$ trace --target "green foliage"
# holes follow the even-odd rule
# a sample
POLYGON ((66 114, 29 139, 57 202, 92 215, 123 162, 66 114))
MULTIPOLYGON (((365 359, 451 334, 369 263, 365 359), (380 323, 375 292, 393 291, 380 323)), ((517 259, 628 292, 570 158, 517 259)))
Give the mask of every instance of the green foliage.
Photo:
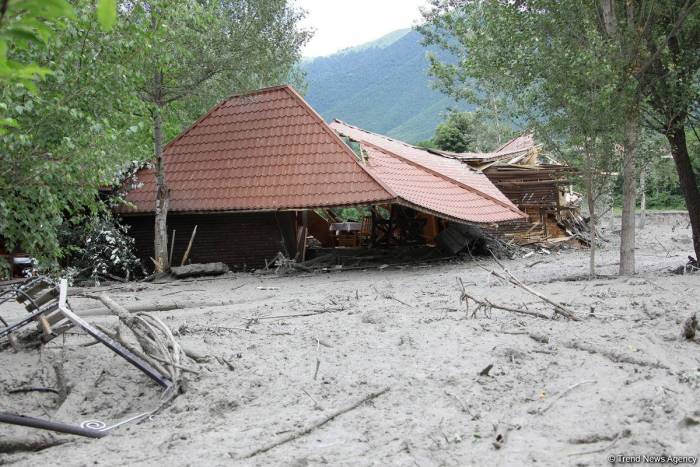
POLYGON ((143 273, 143 268, 135 253, 134 239, 128 235, 128 227, 121 224, 110 214, 96 216, 83 226, 71 229, 74 239, 70 242, 79 248, 72 265, 81 270, 87 271, 90 278, 97 280, 107 275, 111 275, 124 278, 132 278, 143 273))
POLYGON ((474 119, 473 114, 464 112, 465 113, 451 113, 444 122, 437 126, 433 140, 437 147, 444 150, 460 153, 474 151, 476 139, 475 135, 476 131, 476 123, 474 119))
POLYGON ((455 152, 488 152, 496 149, 515 135, 513 128, 509 125, 502 125, 495 121, 483 111, 473 112, 451 112, 444 121, 437 127, 435 135, 431 141, 437 149, 455 152))
POLYGON ((97 17, 101 27, 103 31, 109 32, 113 27, 117 19, 117 9, 116 0, 97 0, 97 17))
MULTIPOLYGON (((35 94, 37 90, 36 82, 52 73, 51 67, 31 61, 33 54, 25 52, 46 46, 55 32, 53 27, 58 26, 63 18, 74 18, 76 13, 74 7, 66 0, 3 0, 3 9, 0 13, 0 83, 6 86, 20 86, 35 94)), ((98 0, 98 19, 105 30, 110 29, 116 19, 116 0, 98 0)), ((7 102, 0 101, 0 136, 10 128, 17 128, 18 124, 14 118, 4 115, 7 110, 7 102)))
POLYGON ((0 234, 9 249, 18 248, 40 258, 45 266, 63 255, 63 249, 57 238, 58 227, 65 221, 76 225, 103 208, 98 197, 99 187, 111 185, 119 168, 128 161, 138 157, 138 149, 145 143, 140 101, 131 97, 126 84, 134 78, 129 66, 136 44, 122 33, 106 36, 95 27, 93 1, 76 2, 72 18, 66 17, 55 21, 53 39, 44 46, 15 50, 15 55, 22 63, 35 63, 52 68, 53 72, 37 85, 36 93, 19 84, 4 86, 0 91, 0 101, 5 103, 7 115, 18 123, 18 128, 9 129, 0 139, 0 234))

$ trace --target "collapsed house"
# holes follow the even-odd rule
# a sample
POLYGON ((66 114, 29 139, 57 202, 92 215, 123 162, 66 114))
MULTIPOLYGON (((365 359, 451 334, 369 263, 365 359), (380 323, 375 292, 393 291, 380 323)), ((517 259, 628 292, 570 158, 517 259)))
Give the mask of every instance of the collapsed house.
POLYGON ((500 237, 521 244, 554 244, 572 240, 587 242, 587 225, 580 213, 581 196, 571 190, 570 176, 575 172, 572 167, 562 164, 543 152, 541 146, 535 143, 533 135, 529 133, 513 139, 490 153, 457 153, 432 149, 421 149, 394 139, 366 131, 336 119, 330 126, 341 135, 360 144, 372 157, 377 147, 422 161, 428 166, 444 168, 462 164, 468 166, 476 173, 482 174, 504 195, 528 217, 515 220, 500 222, 491 231, 500 237))
MULTIPOLYGON (((174 257, 179 258, 188 247, 190 234, 197 225, 197 236, 188 255, 192 262, 222 262, 235 269, 265 266, 281 252, 288 258, 305 259, 308 240, 312 237, 322 247, 424 243, 435 243, 442 233, 451 250, 465 248, 466 237, 496 229, 500 223, 525 220, 527 216, 482 173, 457 160, 440 157, 404 144, 390 145, 364 143, 356 152, 337 135, 292 87, 284 85, 235 96, 218 104, 164 148, 165 179, 170 193, 168 223, 174 257), (332 208, 364 207, 362 218, 351 222, 337 218, 332 208)), ((153 256, 154 212, 157 189, 154 170, 148 167, 137 174, 139 185, 130 190, 119 212, 135 240, 139 256, 148 265, 153 256)))

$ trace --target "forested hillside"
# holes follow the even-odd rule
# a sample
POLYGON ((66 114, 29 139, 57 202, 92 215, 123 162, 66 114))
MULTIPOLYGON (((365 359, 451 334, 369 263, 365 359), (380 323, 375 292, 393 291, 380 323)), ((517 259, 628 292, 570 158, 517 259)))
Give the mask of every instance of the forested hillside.
POLYGON ((408 29, 393 32, 373 42, 326 57, 317 58, 304 64, 303 68, 307 75, 308 88, 305 98, 328 120, 337 118, 370 130, 412 142, 430 138, 446 109, 458 107, 454 101, 432 88, 428 74, 427 49, 420 44, 421 35, 408 29))

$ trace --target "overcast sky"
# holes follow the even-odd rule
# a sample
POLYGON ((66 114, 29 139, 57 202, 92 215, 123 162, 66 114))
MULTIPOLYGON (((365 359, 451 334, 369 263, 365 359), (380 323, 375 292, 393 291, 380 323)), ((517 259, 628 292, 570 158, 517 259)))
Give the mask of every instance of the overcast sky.
POLYGON ((297 5, 307 11, 307 16, 303 23, 304 27, 316 29, 315 35, 302 54, 307 57, 324 56, 345 48, 368 42, 378 38, 392 31, 414 25, 420 17, 419 7, 427 4, 426 0, 296 0, 297 5))

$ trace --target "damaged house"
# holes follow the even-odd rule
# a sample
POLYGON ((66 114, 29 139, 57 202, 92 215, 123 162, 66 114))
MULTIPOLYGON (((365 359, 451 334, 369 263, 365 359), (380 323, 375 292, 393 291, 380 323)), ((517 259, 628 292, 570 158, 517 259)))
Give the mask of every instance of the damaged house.
MULTIPOLYGON (((187 248, 190 234, 197 225, 198 231, 190 253, 191 262, 223 262, 236 269, 265 266, 281 252, 290 258, 304 259, 308 239, 312 237, 323 247, 437 242, 441 233, 455 249, 464 240, 456 237, 497 229, 499 224, 526 220, 527 216, 482 173, 453 158, 441 157, 393 140, 369 141, 354 137, 334 123, 332 130, 291 86, 278 86, 232 97, 217 105, 165 147, 163 156, 170 197, 168 229, 174 239, 173 258, 179 258, 187 248), (331 208, 362 207, 366 214, 355 223, 337 219, 331 208), (354 149, 350 139, 361 142, 354 149)), ((152 264, 156 183, 153 169, 143 169, 137 174, 139 185, 130 190, 120 213, 135 240, 138 252, 145 264, 152 264)))
MULTIPOLYGON (((484 175, 496 187, 498 192, 504 195, 528 217, 498 223, 491 231, 500 237, 511 240, 522 245, 535 243, 549 245, 571 240, 586 241, 587 225, 580 213, 581 196, 571 190, 570 177, 575 171, 572 167, 562 164, 543 152, 541 146, 536 144, 532 134, 526 134, 513 139, 490 153, 456 153, 432 149, 421 149, 391 138, 369 132, 336 120, 330 126, 341 135, 360 144, 371 155, 379 148, 419 160, 427 167, 440 168, 443 172, 449 167, 464 165, 473 169, 464 176, 475 173, 484 175)), ((472 175, 468 182, 472 187, 477 182, 472 175)))

